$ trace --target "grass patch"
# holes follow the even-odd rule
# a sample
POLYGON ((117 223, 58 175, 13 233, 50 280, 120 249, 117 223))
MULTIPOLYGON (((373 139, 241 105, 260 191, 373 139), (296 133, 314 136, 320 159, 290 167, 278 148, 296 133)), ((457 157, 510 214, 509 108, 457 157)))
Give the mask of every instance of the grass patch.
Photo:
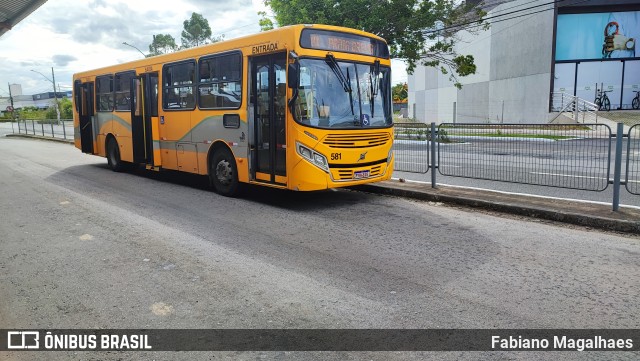
POLYGON ((438 126, 439 128, 450 129, 458 129, 462 130, 477 129, 495 130, 497 132, 502 132, 506 130, 514 130, 512 129, 522 130, 541 131, 539 130, 550 131, 573 130, 592 130, 590 127, 582 125, 576 124, 541 124, 540 126, 532 125, 512 125, 504 126, 506 125, 472 124, 467 124, 461 123, 459 124, 442 124, 438 126))

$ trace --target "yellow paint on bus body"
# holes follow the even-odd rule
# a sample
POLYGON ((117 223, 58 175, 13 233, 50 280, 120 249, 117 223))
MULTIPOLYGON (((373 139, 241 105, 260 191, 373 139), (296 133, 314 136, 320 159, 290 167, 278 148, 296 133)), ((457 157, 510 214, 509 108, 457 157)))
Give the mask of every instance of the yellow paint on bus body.
MULTIPOLYGON (((357 30, 321 25, 306 26, 296 25, 258 34, 90 71, 74 74, 74 84, 96 84, 96 79, 102 76, 134 71, 137 76, 156 74, 158 81, 157 89, 151 89, 152 94, 157 94, 157 114, 150 117, 150 137, 152 160, 147 166, 154 169, 161 168, 205 175, 209 173, 210 150, 213 145, 227 148, 235 157, 239 181, 295 190, 308 191, 361 184, 391 179, 393 165, 393 158, 390 152, 393 140, 393 127, 351 129, 328 129, 306 126, 296 122, 287 106, 285 121, 286 144, 281 148, 286 148, 286 175, 274 175, 251 171, 251 156, 250 138, 256 130, 249 124, 252 112, 249 108, 249 96, 251 83, 250 64, 252 57, 270 54, 295 52, 298 57, 323 59, 329 54, 327 50, 311 49, 300 46, 301 31, 306 28, 336 31, 382 40, 377 36, 357 30), (242 55, 241 88, 240 107, 220 109, 202 109, 196 104, 192 110, 175 110, 164 107, 166 86, 163 71, 163 66, 189 61, 199 62, 203 57, 235 52, 242 55), (336 166, 327 172, 300 156, 296 149, 296 144, 301 144, 323 155, 336 166), (240 120, 239 127, 235 129, 228 129, 222 126, 224 114, 238 116, 240 120), (341 149, 336 140, 351 140, 352 145, 341 149), (369 146, 360 139, 376 139, 375 146, 369 146), (331 153, 340 153, 340 160, 330 160, 331 153), (361 174, 366 174, 362 179, 357 177, 361 174)), ((106 156, 107 138, 114 137, 118 143, 121 159, 131 163, 134 159, 131 111, 96 111, 90 118, 93 126, 93 154, 106 156)), ((337 60, 373 65, 377 59, 381 66, 390 67, 390 59, 359 54, 330 51, 337 60)), ((80 113, 77 105, 74 109, 75 147, 82 149, 80 113)), ((184 96, 179 89, 175 92, 188 104, 189 93, 184 96)), ((293 96, 293 89, 286 87, 286 100, 293 96)), ((199 89, 197 82, 183 87, 193 87, 195 96, 199 89)), ((94 103, 97 108, 97 91, 93 91, 94 103)), ((74 87, 74 103, 77 99, 78 88, 74 87)), ((291 63, 292 59, 288 57, 286 62, 291 63)), ((197 64, 194 71, 198 72, 197 64)))

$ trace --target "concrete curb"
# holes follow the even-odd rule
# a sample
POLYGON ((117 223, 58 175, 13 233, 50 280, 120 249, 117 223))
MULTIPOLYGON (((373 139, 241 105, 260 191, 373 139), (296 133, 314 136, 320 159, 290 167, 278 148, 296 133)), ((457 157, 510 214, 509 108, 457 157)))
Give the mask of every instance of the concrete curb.
POLYGON ((569 210, 546 209, 520 203, 509 203, 498 201, 490 201, 483 199, 475 199, 467 196, 463 197, 459 197, 434 193, 425 191, 419 191, 372 184, 353 187, 354 190, 379 194, 389 195, 428 201, 455 204, 476 208, 481 208, 499 212, 512 214, 566 223, 612 231, 637 234, 640 234, 640 219, 636 221, 625 219, 618 219, 579 213, 569 210))
POLYGON ((17 134, 13 133, 15 134, 6 134, 5 137, 26 138, 51 141, 68 144, 72 144, 75 142, 72 140, 59 138, 45 137, 36 135, 22 134, 17 134))

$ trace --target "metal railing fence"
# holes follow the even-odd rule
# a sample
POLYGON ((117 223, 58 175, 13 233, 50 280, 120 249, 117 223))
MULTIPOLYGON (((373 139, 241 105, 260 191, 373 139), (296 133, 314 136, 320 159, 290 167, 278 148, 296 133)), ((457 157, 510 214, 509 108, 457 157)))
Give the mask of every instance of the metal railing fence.
POLYGON ((413 123, 395 124, 396 134, 394 147, 395 171, 426 173, 432 167, 431 178, 432 187, 436 187, 436 173, 447 176, 591 191, 605 191, 611 183, 613 187, 613 211, 619 209, 620 189, 623 184, 630 194, 640 195, 640 125, 633 126, 626 134, 622 123, 618 123, 614 134, 607 124, 496 124, 442 123, 435 131, 435 123, 431 123, 431 136, 425 136, 428 124, 420 126, 413 123), (623 137, 629 137, 625 143, 623 137), (430 142, 431 137, 437 142, 430 142), (621 162, 626 156, 626 163, 621 162))
POLYGON ((636 195, 640 195, 640 124, 630 128, 628 134, 627 157, 625 183, 625 187, 629 193, 636 195))
POLYGON ((552 122, 563 114, 576 122, 587 123, 598 123, 598 114, 599 106, 594 103, 572 95, 562 92, 553 92, 551 99, 551 111, 560 113, 552 120, 552 122))
POLYGON ((394 139, 393 148, 395 157, 394 170, 416 173, 427 173, 429 170, 429 153, 430 125, 422 123, 396 123, 394 126, 394 139))
POLYGON ((13 128, 14 133, 56 138, 65 139, 74 139, 73 119, 66 119, 58 121, 54 119, 34 120, 36 119, 27 119, 25 120, 19 120, 12 124, 16 126, 13 128))
POLYGON ((447 142, 438 142, 438 167, 439 173, 446 176, 471 178, 525 184, 594 191, 604 191, 609 183, 611 144, 611 130, 607 125, 599 124, 581 125, 551 124, 502 124, 498 125, 478 124, 452 124, 442 123, 438 129, 438 134, 446 134, 447 142))

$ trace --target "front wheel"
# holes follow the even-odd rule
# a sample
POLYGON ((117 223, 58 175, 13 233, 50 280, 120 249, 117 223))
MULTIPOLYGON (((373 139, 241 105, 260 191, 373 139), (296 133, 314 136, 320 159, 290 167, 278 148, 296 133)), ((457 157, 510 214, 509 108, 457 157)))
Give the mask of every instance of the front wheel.
POLYGON ((640 108, 640 99, 637 97, 633 99, 632 104, 632 108, 637 110, 638 109, 640 108))
POLYGON ((106 149, 108 164, 111 169, 116 172, 120 172, 124 170, 124 166, 120 156, 119 148, 117 142, 114 138, 109 138, 106 149))
POLYGON ((215 151, 210 163, 209 171, 209 175, 211 182, 215 188, 216 192, 224 196, 231 197, 235 196, 238 192, 239 188, 238 173, 235 159, 231 153, 231 152, 226 149, 220 149, 215 151))
POLYGON ((610 111, 610 102, 609 98, 605 98, 602 105, 604 110, 606 111, 610 111))

